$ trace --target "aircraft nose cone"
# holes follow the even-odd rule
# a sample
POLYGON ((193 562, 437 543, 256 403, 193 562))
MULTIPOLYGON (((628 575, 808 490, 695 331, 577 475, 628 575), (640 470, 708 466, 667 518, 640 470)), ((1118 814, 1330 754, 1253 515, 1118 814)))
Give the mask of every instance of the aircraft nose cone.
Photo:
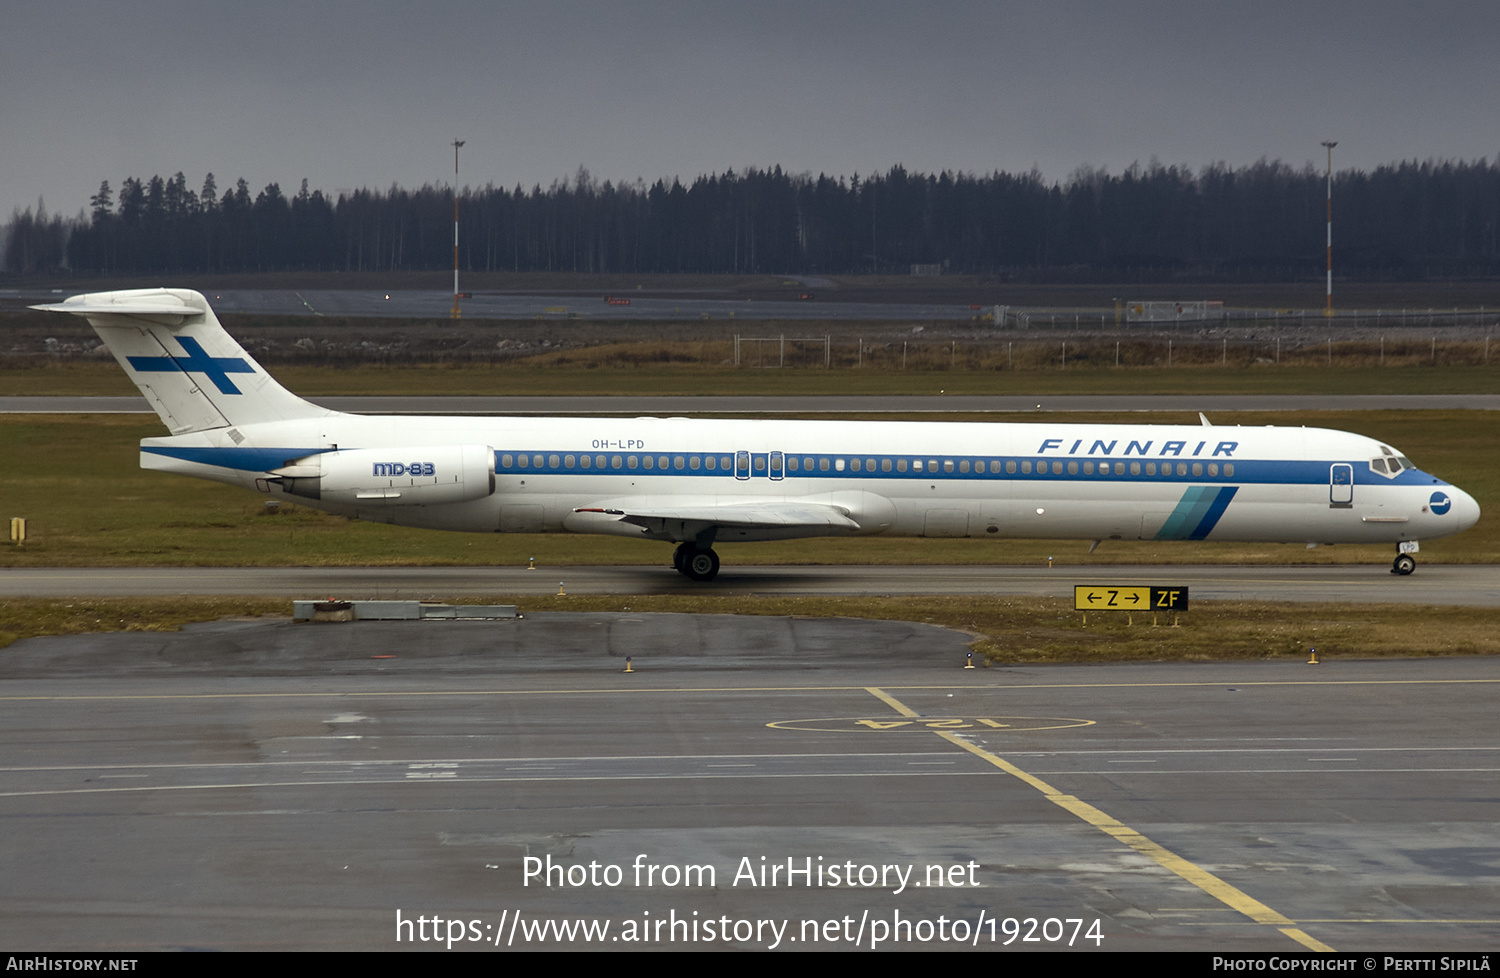
POLYGON ((1449 493, 1452 498, 1453 514, 1460 528, 1466 529, 1472 526, 1478 521, 1481 511, 1477 502, 1470 494, 1454 487, 1449 493))

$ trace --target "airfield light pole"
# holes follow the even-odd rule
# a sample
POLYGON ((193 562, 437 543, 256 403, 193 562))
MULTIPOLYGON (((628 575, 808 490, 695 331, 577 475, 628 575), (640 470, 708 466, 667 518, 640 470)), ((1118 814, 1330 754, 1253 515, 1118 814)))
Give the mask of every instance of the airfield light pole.
POLYGON ((1331 184, 1331 157, 1332 149, 1337 145, 1337 141, 1324 141, 1320 144, 1327 149, 1327 221, 1326 254, 1327 269, 1326 276, 1326 294, 1325 317, 1333 316, 1332 297, 1332 266, 1331 243, 1332 209, 1331 184))
POLYGON ((453 307, 450 314, 451 319, 461 319, 461 312, 459 304, 459 231, 458 204, 458 150, 465 142, 455 138, 453 145, 455 152, 455 180, 453 189, 454 209, 454 238, 453 242, 454 294, 453 307))

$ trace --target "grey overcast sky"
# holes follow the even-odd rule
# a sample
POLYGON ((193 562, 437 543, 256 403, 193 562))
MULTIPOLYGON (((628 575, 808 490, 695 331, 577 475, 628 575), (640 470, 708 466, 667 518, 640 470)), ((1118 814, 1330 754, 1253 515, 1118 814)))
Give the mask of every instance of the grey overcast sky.
POLYGON ((1322 139, 1336 139, 1335 168, 1370 168, 1400 159, 1490 159, 1500 148, 1495 50, 1500 34, 1500 4, 1489 2, 1118 0, 1025 2, 841 0, 556 0, 385 2, 346 0, 0 0, 0 219, 44 196, 49 211, 75 215, 101 183, 184 172, 194 190, 212 170, 221 192, 243 176, 255 192, 273 180, 293 194, 303 178, 323 191, 452 182, 452 139, 464 138, 459 184, 546 185, 586 167, 597 180, 628 181, 777 166, 794 173, 866 174, 900 164, 915 171, 1039 171, 1060 181, 1083 165, 1117 171, 1133 163, 1242 166, 1263 158, 1323 166, 1322 139))

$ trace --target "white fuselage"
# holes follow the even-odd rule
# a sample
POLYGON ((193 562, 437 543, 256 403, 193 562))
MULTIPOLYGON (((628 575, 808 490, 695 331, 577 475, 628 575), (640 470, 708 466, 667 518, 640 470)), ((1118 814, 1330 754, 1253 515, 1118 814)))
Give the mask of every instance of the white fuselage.
POLYGON ((1418 469, 1391 447, 1359 435, 1319 429, 1192 426, 753 420, 381 417, 341 414, 308 402, 280 386, 223 328, 203 294, 188 289, 147 289, 84 294, 35 309, 86 317, 173 435, 142 440, 142 467, 224 481, 365 520, 465 531, 601 533, 679 542, 673 566, 694 579, 710 581, 719 569, 714 543, 843 535, 1399 543, 1394 572, 1411 573, 1416 540, 1457 534, 1478 520, 1479 508, 1472 496, 1418 469))
POLYGON ((377 417, 332 414, 318 419, 266 423, 142 441, 142 466, 234 483, 364 520, 465 531, 576 531, 673 540, 694 540, 717 507, 818 505, 848 518, 821 526, 725 521, 712 537, 720 542, 838 534, 958 537, 1113 539, 1194 539, 1328 543, 1396 542, 1451 535, 1473 524, 1480 510, 1470 495, 1414 467, 1396 465, 1393 451, 1368 437, 1325 429, 1138 425, 657 419, 377 417), (426 458, 452 446, 482 446, 494 463, 493 491, 469 477, 469 498, 428 495, 420 468, 426 458), (326 473, 319 494, 289 493, 276 474, 320 456, 326 473))

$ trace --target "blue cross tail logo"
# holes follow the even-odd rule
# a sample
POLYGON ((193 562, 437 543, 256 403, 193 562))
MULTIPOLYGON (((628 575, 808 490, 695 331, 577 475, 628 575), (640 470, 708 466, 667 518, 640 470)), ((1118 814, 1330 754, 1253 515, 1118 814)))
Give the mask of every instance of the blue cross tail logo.
POLYGON ((128 357, 129 364, 138 372, 199 372, 205 374, 221 394, 242 394, 227 375, 231 373, 255 373, 254 368, 241 357, 210 357, 196 339, 185 337, 174 337, 187 355, 183 357, 128 357))

